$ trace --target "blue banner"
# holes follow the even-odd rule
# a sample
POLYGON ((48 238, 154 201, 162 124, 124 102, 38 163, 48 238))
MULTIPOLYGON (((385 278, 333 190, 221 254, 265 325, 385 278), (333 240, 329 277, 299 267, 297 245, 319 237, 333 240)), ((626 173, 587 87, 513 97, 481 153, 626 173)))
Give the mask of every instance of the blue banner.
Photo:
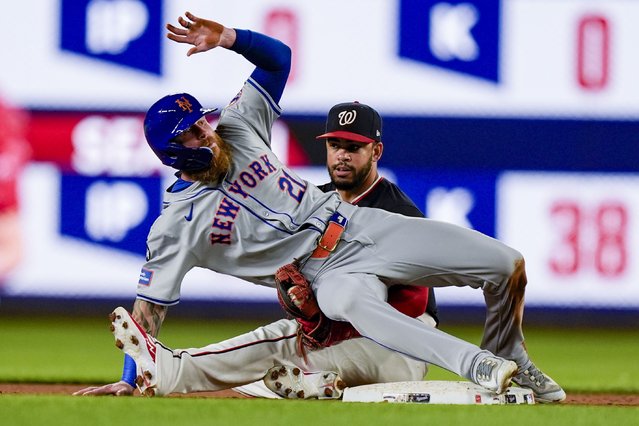
POLYGON ((421 62, 430 65, 492 81, 499 82, 500 35, 500 0, 400 0, 399 40, 399 56, 421 62))
POLYGON ((162 2, 149 0, 61 0, 60 39, 61 49, 96 59, 128 67, 158 75, 161 75, 162 51, 161 45, 162 35, 162 2))
POLYGON ((160 177, 135 178, 93 177, 67 174, 61 176, 60 213, 60 234, 69 236, 90 242, 142 255, 146 255, 146 238, 152 224, 157 217, 161 208, 162 185, 160 177))

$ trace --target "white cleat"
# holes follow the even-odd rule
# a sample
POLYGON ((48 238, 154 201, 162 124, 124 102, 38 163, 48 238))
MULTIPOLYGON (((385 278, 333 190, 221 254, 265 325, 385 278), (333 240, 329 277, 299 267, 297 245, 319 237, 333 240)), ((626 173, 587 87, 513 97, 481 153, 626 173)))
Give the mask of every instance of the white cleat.
POLYGON ((118 306, 109 316, 111 323, 110 329, 115 338, 115 344, 120 349, 135 360, 137 367, 137 376, 135 382, 142 395, 147 396, 154 396, 157 382, 156 373, 156 364, 155 360, 156 352, 156 342, 154 338, 146 333, 143 329, 124 308, 118 306))
POLYGON ((300 368, 291 366, 273 366, 266 374, 264 378, 264 383, 268 389, 285 399, 337 399, 341 398, 343 391, 346 387, 345 383, 336 372, 326 371, 304 373, 300 368))
POLYGON ((488 356, 480 361, 475 368, 474 373, 474 381, 481 386, 498 394, 502 394, 510 386, 512 378, 517 373, 518 368, 515 362, 493 356, 488 356))
POLYGON ((565 391, 551 378, 540 370, 532 363, 527 369, 517 374, 513 377, 513 381, 522 388, 526 388, 532 390, 537 402, 544 403, 562 402, 566 397, 565 391))

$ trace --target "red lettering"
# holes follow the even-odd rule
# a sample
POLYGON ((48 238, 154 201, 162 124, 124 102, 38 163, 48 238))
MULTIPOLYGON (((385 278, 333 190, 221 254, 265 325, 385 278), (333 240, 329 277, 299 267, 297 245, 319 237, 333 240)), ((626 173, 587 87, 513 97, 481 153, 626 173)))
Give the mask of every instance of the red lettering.
POLYGON ((608 21, 605 17, 594 15, 590 15, 582 18, 579 22, 577 39, 578 43, 577 50, 577 77, 580 86, 588 90, 601 90, 607 85, 609 77, 609 54, 610 34, 608 21))
POLYGON ((581 212, 578 206, 574 202, 565 201, 555 203, 551 208, 550 214, 558 225, 558 236, 560 239, 560 245, 558 249, 554 250, 555 256, 550 259, 549 265, 552 271, 559 275, 568 275, 573 274, 579 269, 581 253, 580 252, 580 237, 579 233, 580 229, 581 212))
POLYGON ((626 236, 627 232, 628 215, 625 206, 619 203, 607 203, 600 206, 596 215, 596 219, 598 235, 595 253, 595 266, 598 272, 603 276, 617 276, 622 274, 626 270, 627 262, 626 236))
POLYGON ((564 200, 554 203, 551 208, 550 213, 559 238, 559 245, 552 250, 553 255, 549 261, 549 267, 554 273, 565 276, 577 274, 587 267, 592 267, 601 277, 619 277, 627 271, 628 265, 628 212, 627 208, 623 203, 612 201, 603 202, 593 208, 586 208, 573 201, 564 200))

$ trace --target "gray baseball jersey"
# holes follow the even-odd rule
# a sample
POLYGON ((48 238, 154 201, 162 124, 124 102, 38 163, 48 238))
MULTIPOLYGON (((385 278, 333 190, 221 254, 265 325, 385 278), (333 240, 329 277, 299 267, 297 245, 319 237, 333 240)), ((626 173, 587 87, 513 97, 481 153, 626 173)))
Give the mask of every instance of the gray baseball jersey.
POLYGON ((238 96, 222 112, 216 132, 232 147, 232 169, 219 185, 195 183, 180 191, 166 194, 162 213, 153 226, 148 239, 148 260, 142 269, 137 297, 156 303, 168 305, 178 303, 182 278, 192 267, 202 267, 241 278, 257 284, 272 286, 274 273, 280 266, 297 258, 304 261, 303 272, 312 283, 321 308, 330 319, 348 321, 364 336, 382 345, 420 360, 438 365, 473 380, 474 366, 491 353, 399 313, 386 302, 386 282, 430 286, 468 286, 484 289, 487 311, 483 347, 502 357, 515 360, 520 367, 528 367, 530 361, 524 347, 521 327, 524 279, 522 254, 493 239, 474 231, 437 221, 407 217, 371 208, 360 208, 341 202, 337 193, 325 193, 301 179, 279 162, 269 147, 270 127, 280 111, 278 106, 258 84, 249 79, 238 96), (348 222, 337 249, 325 259, 308 258, 331 216, 337 212, 348 222))
POLYGON ((187 272, 194 267, 201 267, 238 277, 257 284, 274 286, 273 273, 283 264, 291 262, 294 258, 311 252, 315 246, 315 241, 325 227, 328 219, 340 203, 339 195, 333 193, 327 194, 303 180, 280 162, 270 149, 270 130, 273 122, 280 112, 279 106, 250 79, 235 99, 222 111, 216 131, 232 148, 232 168, 220 185, 214 186, 197 182, 182 191, 165 194, 162 213, 152 226, 147 242, 147 261, 142 270, 138 287, 138 297, 158 304, 171 305, 179 301, 181 282, 187 272))

